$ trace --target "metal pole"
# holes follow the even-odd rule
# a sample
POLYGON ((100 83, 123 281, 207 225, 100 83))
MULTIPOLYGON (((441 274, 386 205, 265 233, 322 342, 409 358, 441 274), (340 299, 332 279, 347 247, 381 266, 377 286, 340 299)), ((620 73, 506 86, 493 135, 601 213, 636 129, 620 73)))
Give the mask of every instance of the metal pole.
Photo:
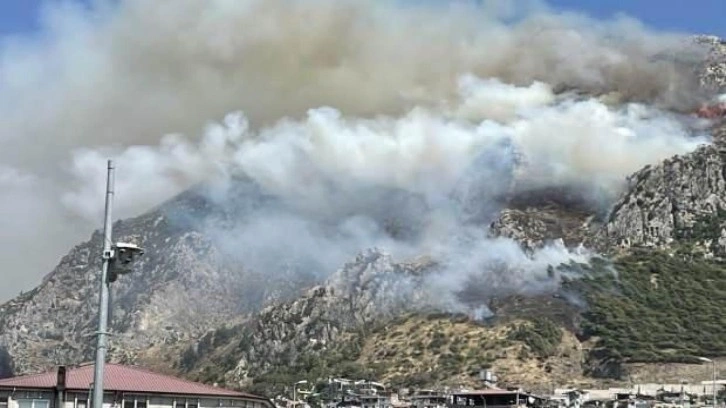
POLYGON ((111 258, 112 232, 112 210, 114 190, 114 169, 113 162, 109 159, 107 171, 107 183, 106 192, 103 251, 102 255, 103 261, 100 279, 100 285, 99 304, 96 355, 93 390, 93 397, 92 408, 102 408, 103 402, 103 381, 105 360, 106 356, 107 342, 108 294, 108 269, 111 258))
POLYGON ((712 384, 713 404, 713 408, 716 408, 717 404, 717 400, 716 381, 716 369, 715 360, 711 360, 713 372, 712 375, 712 384))

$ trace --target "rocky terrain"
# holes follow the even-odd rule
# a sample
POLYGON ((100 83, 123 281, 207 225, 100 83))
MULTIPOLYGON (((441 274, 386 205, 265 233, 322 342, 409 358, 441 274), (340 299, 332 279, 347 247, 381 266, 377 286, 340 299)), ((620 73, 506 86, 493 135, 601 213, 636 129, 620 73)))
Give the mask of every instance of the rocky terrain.
POLYGON ((309 356, 308 348, 320 358, 328 348, 348 332, 369 329, 402 313, 411 312, 422 312, 430 308, 432 302, 425 297, 429 293, 421 290, 422 278, 432 267, 431 262, 394 263, 390 256, 374 249, 364 252, 342 268, 322 286, 313 287, 302 297, 290 302, 268 307, 243 324, 209 333, 196 344, 187 350, 179 366, 191 374, 202 376, 220 373, 219 367, 226 367, 227 372, 221 371, 227 382, 235 382, 241 385, 269 370, 297 363, 305 355, 309 356))
POLYGON ((575 247, 582 245, 590 247, 596 243, 596 233, 599 228, 600 221, 596 209, 583 203, 567 201, 567 191, 536 191, 514 197, 506 209, 502 210, 497 218, 490 226, 490 230, 493 235, 510 238, 517 241, 525 248, 531 251, 555 240, 562 240, 567 247, 575 247))
POLYGON ((475 386, 480 369, 494 368, 512 382, 535 386, 551 376, 558 381, 575 378, 583 379, 581 367, 584 352, 574 335, 544 316, 539 322, 528 321, 526 308, 517 307, 515 312, 508 312, 494 306, 499 313, 496 321, 475 320, 472 316, 443 314, 431 307, 437 301, 424 297, 431 293, 423 288, 425 275, 435 272, 435 265, 425 261, 395 264, 389 256, 375 249, 363 253, 332 276, 325 285, 316 287, 295 301, 267 308, 245 323, 212 331, 185 351, 177 369, 194 379, 269 393, 301 376, 315 378, 326 373, 356 377, 377 378, 397 386, 426 386, 434 383, 475 386))
MULTIPOLYGON (((529 253, 559 239, 567 248, 588 247, 609 260, 589 265, 568 265, 575 277, 560 290, 533 296, 510 295, 488 299, 489 315, 440 313, 443 299, 426 278, 438 270, 434 259, 399 260, 378 249, 366 249, 323 281, 315 274, 271 275, 249 269, 233 257, 235 253, 205 233, 210 225, 223 229, 256 208, 277 204, 243 180, 236 183, 238 198, 223 206, 192 190, 142 216, 115 223, 115 239, 142 245, 147 253, 135 267, 133 280, 122 277, 113 287, 111 360, 144 365, 196 379, 269 393, 303 375, 313 379, 339 375, 381 378, 395 385, 475 384, 479 369, 492 367, 507 382, 535 387, 551 383, 623 380, 656 364, 693 363, 693 355, 726 356, 726 329, 722 316, 726 300, 726 267, 721 263, 726 253, 726 153, 719 143, 726 128, 722 123, 711 130, 716 141, 691 153, 651 164, 630 176, 619 200, 607 210, 580 200, 575 192, 560 190, 524 191, 507 198, 499 215, 489 224, 489 235, 515 239, 529 253)), ((90 240, 75 247, 37 288, 0 306, 0 375, 21 374, 92 359, 101 236, 97 231, 90 240)), ((722 90, 726 84, 724 45, 719 39, 701 38, 714 48, 702 78, 705 86, 722 90)), ((416 234, 391 222, 392 234, 416 234)))
POLYGON ((615 206, 606 227, 606 234, 612 244, 626 247, 635 246, 647 246, 651 247, 670 246, 685 239, 694 240, 696 244, 710 256, 723 255, 726 243, 724 218, 726 179, 724 175, 724 156, 726 152, 716 144, 702 147, 688 156, 674 157, 657 166, 648 166, 630 177, 628 192, 615 206))
POLYGON ((703 72, 702 79, 702 83, 707 87, 722 91, 726 88, 726 41, 718 37, 712 36, 702 36, 697 38, 697 41, 710 47, 710 52, 706 62, 706 67, 703 72))
MULTIPOLYGON (((146 363, 157 366, 164 353, 171 353, 215 327, 239 319, 267 302, 295 291, 298 282, 281 278, 278 285, 258 274, 246 271, 230 260, 200 229, 203 222, 224 223, 226 210, 191 190, 143 216, 114 223, 114 237, 121 242, 131 242, 143 247, 147 254, 135 265, 132 279, 122 277, 112 285, 110 329, 114 333, 110 338, 109 358, 115 361, 146 363)), ((98 283, 97 274, 101 266, 99 254, 102 247, 102 234, 96 231, 89 241, 75 247, 43 281, 37 288, 14 299, 0 307, 0 351, 7 351, 10 355, 0 355, 0 367, 5 375, 38 371, 60 364, 93 360, 92 342, 97 322, 98 283)))
MULTIPOLYGON (((211 327, 224 321, 232 314, 240 311, 239 306, 228 296, 209 296, 213 293, 228 294, 234 284, 231 272, 221 264, 215 251, 203 237, 193 231, 178 230, 171 226, 166 215, 161 211, 155 211, 137 219, 115 223, 115 231, 118 238, 144 246, 151 255, 139 263, 135 279, 120 279, 113 287, 113 313, 110 325, 114 334, 110 354, 114 360, 126 360, 129 356, 154 345, 170 345, 201 335, 211 327), (207 282, 201 287, 198 282, 207 282)), ((39 287, 2 306, 0 317, 4 329, 0 335, 0 341, 11 352, 14 371, 20 373, 34 371, 67 361, 84 361, 92 358, 92 339, 95 328, 98 293, 97 272, 100 268, 99 252, 102 242, 101 233, 95 233, 90 241, 75 247, 45 279, 39 287)))

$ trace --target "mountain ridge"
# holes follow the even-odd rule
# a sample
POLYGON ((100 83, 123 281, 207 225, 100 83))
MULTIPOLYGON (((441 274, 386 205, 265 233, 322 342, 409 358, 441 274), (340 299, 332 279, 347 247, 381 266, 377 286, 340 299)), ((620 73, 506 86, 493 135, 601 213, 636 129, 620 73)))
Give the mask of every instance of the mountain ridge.
MULTIPOLYGON (((660 317, 674 321, 673 331, 683 330, 686 321, 679 309, 702 313, 711 333, 698 339, 724 334, 717 324, 720 302, 697 307, 692 296, 683 296, 685 304, 667 299, 683 295, 676 286, 685 280, 677 272, 694 259, 699 266, 689 293, 714 297, 726 293, 721 286, 704 283, 723 277, 726 248, 726 157, 721 145, 726 123, 713 127, 714 143, 642 168, 629 177, 626 188, 607 213, 566 189, 513 191, 492 221, 480 226, 491 236, 515 240, 529 255, 556 242, 566 249, 586 247, 610 261, 585 265, 552 265, 552 282, 562 270, 571 272, 565 286, 535 294, 508 294, 482 299, 486 307, 475 309, 451 308, 449 294, 427 278, 439 272, 437 260, 422 257, 406 262, 376 248, 364 250, 324 280, 320 271, 308 271, 310 275, 279 275, 253 270, 234 258, 237 243, 223 248, 219 240, 206 234, 210 224, 221 229, 234 227, 238 217, 254 216, 252 209, 283 205, 245 178, 231 183, 233 201, 215 202, 200 185, 143 215, 114 223, 114 239, 141 244, 148 252, 135 267, 133 279, 121 278, 113 287, 111 361, 141 364, 195 379, 271 393, 298 369, 315 380, 331 373, 385 378, 398 385, 434 385, 449 381, 475 385, 479 368, 493 367, 509 380, 533 387, 552 378, 579 383, 621 381, 634 364, 686 361, 700 351, 718 358, 726 353, 719 342, 712 350, 700 343, 690 349, 650 323, 660 317), (649 316, 648 331, 628 328, 641 315, 649 316), (649 342, 684 354, 670 355, 648 347, 649 342), (594 289, 631 296, 603 298, 594 289), (528 377, 515 367, 519 364, 538 374, 528 377), (443 341, 441 332, 463 341, 443 341), (630 339, 622 345, 613 340, 620 336, 630 339), (386 357, 396 362, 385 366, 386 357), (487 339, 478 344, 476 336, 487 339)), ((97 230, 88 241, 73 248, 36 288, 0 306, 0 376, 26 373, 92 359, 101 236, 97 230)), ((726 52, 722 43, 709 38, 714 48, 703 84, 724 90, 726 52)), ((395 201, 390 210, 410 222, 418 213, 408 212, 416 198, 387 191, 372 199, 395 201)), ((377 214, 393 235, 416 236, 419 225, 398 225, 390 214, 377 214)))

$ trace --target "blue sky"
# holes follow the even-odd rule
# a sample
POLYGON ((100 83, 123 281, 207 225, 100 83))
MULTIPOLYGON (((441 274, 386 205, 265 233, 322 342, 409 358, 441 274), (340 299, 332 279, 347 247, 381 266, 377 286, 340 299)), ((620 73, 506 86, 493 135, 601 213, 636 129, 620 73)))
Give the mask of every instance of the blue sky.
MULTIPOLYGON (((650 26, 665 29, 697 33, 707 33, 726 37, 726 0, 548 0, 548 3, 556 8, 583 12, 596 17, 607 18, 622 13, 635 17, 650 26)), ((13 34, 23 34, 35 31, 38 27, 38 16, 41 4, 47 1, 60 1, 58 0, 0 0, 0 35, 13 34)), ((89 0, 74 0, 87 2, 89 0)))
POLYGON ((606 18, 622 13, 635 17, 647 25, 655 28, 703 34, 711 34, 726 37, 726 0, 548 0, 549 4, 556 8, 581 11, 595 17, 606 18))
POLYGON ((37 25, 32 21, 36 20, 36 13, 39 6, 40 0, 6 0, 0 3, 0 33, 5 34, 28 30, 37 25))

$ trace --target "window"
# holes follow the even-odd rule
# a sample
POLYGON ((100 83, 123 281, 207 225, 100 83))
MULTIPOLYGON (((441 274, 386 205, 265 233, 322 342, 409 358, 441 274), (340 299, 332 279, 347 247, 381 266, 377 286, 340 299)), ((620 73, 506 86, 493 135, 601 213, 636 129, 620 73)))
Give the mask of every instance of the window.
POLYGON ((173 406, 173 399, 169 398, 159 397, 150 397, 149 402, 150 405, 156 405, 173 406))
MULTIPOLYGON (((123 403, 123 408, 147 408, 147 401, 146 397, 130 395, 125 395, 123 403)), ((158 404, 161 405, 172 405, 172 401, 169 399, 167 404, 158 404)))
POLYGON ((198 408, 198 404, 196 403, 187 403, 187 408, 198 408))
POLYGON ((49 408, 49 400, 37 399, 19 399, 18 404, 19 408, 49 408))
POLYGON ((207 398, 208 399, 204 399, 200 400, 200 406, 206 408, 216 408, 220 406, 221 402, 221 401, 215 399, 211 399, 207 398))
POLYGON ((76 403, 76 408, 86 408, 87 406, 87 402, 85 399, 83 400, 78 399, 76 403))

